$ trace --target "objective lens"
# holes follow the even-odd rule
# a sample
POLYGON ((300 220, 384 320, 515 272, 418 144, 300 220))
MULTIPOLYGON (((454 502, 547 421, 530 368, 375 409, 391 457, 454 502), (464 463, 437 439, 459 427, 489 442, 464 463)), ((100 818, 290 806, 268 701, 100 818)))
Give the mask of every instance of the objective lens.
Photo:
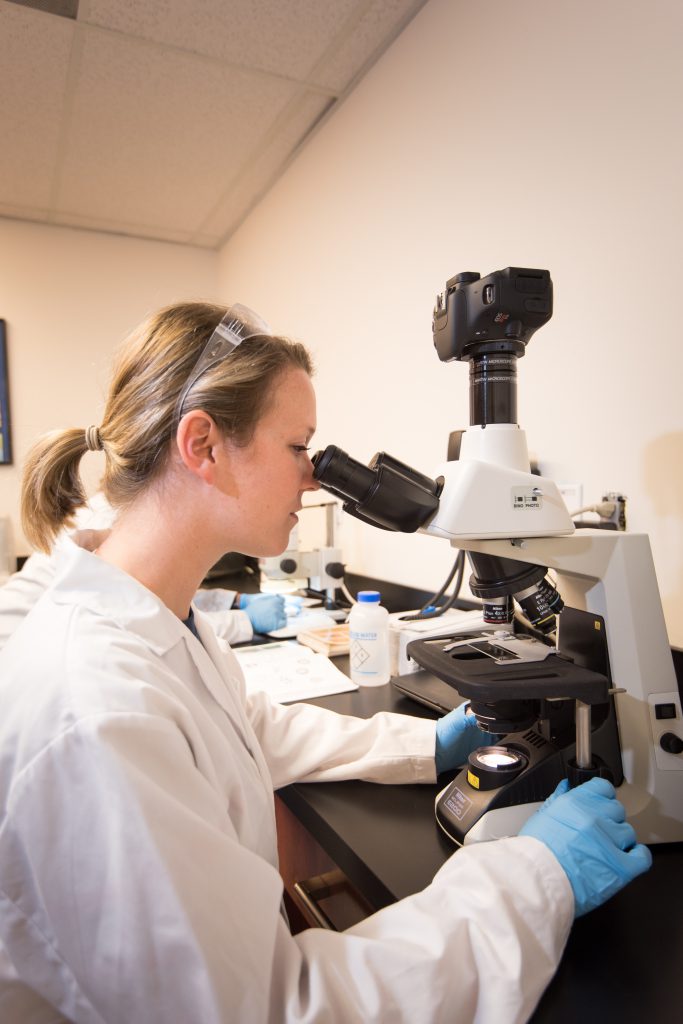
POLYGON ((547 577, 534 586, 515 595, 529 622, 543 633, 552 632, 555 628, 555 616, 562 611, 564 604, 558 592, 547 577))
POLYGON ((498 598, 490 598, 484 601, 482 611, 484 622, 495 625, 506 625, 512 622, 513 616, 513 605, 512 598, 508 595, 498 598))

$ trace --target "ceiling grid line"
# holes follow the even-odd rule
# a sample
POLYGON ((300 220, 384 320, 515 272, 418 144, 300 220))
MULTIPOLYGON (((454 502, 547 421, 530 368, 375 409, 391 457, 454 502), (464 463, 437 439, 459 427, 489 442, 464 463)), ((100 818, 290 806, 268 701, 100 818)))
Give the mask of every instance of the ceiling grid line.
POLYGON ((63 171, 64 162, 72 119, 74 97, 78 79, 84 42, 84 31, 76 21, 70 48, 63 105, 63 113, 58 140, 48 205, 49 214, 48 219, 53 223, 53 213, 58 203, 63 171))
MULTIPOLYGON (((205 219, 199 227, 194 237, 202 234, 211 218, 225 201, 227 195, 242 181, 250 175, 254 162, 267 151, 268 147, 286 124, 295 116, 297 110, 300 106, 307 90, 302 88, 296 97, 292 98, 268 132, 264 135, 259 144, 245 159, 242 165, 234 176, 230 180, 205 219)), ((243 211, 240 221, 244 219, 274 182, 274 178, 266 184, 263 189, 256 195, 248 208, 243 211)), ((299 150, 302 143, 307 137, 311 127, 307 127, 304 137, 295 142, 287 158, 287 162, 299 150)), ((336 105, 337 98, 331 96, 321 115, 323 116, 336 105)), ((274 172, 274 176, 279 176, 284 168, 284 163, 274 172)), ((233 223, 230 230, 235 230, 238 225, 233 223)), ((225 239, 221 239, 218 244, 222 244, 225 239)))
POLYGON ((305 85, 309 90, 325 96, 336 96, 335 90, 307 79, 301 79, 281 73, 277 73, 235 61, 225 60, 209 54, 203 54, 195 50, 177 45, 165 43, 138 36, 92 22, 79 19, 79 25, 91 32, 99 33, 145 47, 168 53, 175 53, 191 58, 195 58, 203 64, 212 64, 224 69, 231 69, 254 76, 282 82, 291 85, 305 85))

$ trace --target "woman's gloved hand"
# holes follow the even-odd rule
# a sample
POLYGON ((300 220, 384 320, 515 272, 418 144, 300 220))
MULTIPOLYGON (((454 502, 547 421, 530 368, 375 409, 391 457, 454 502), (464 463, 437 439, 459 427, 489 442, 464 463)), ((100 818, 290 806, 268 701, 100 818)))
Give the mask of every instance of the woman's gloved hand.
POLYGON ((615 788, 605 779, 595 777, 571 790, 566 779, 524 825, 519 834, 537 838, 553 852, 570 881, 575 898, 575 917, 579 917, 606 901, 628 883, 651 866, 652 858, 648 847, 637 843, 635 831, 625 820, 625 809, 616 797, 615 788))
POLYGON ((284 598, 278 594, 240 594, 239 608, 245 610, 251 622, 254 631, 260 633, 268 633, 283 628, 287 623, 284 598))
POLYGON ((435 756, 437 773, 452 769, 464 764, 469 754, 480 747, 498 743, 499 737, 481 730, 473 713, 468 711, 469 703, 465 702, 436 722, 436 743, 435 756))

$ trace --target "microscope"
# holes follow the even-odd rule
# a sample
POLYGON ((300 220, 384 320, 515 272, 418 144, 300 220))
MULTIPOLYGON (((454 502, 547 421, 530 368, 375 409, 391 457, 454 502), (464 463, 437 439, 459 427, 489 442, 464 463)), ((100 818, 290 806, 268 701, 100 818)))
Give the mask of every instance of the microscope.
POLYGON ((348 608, 340 606, 337 600, 337 590, 344 585, 344 567, 341 550, 336 543, 335 520, 339 505, 335 502, 303 505, 302 512, 314 509, 322 510, 325 518, 325 544, 305 549, 300 546, 298 525, 291 531, 287 549, 280 555, 259 559, 259 568, 268 579, 274 581, 307 581, 304 587, 306 596, 322 604, 327 614, 336 619, 346 619, 348 608))
POLYGON ((534 332, 552 317, 553 289, 549 271, 510 267, 481 278, 478 273, 461 273, 449 280, 436 302, 432 324, 434 346, 441 361, 469 362, 470 426, 450 441, 449 460, 428 477, 385 453, 377 453, 366 467, 332 445, 314 455, 315 475, 323 487, 343 500, 344 511, 381 529, 437 535, 466 552, 472 571, 469 590, 482 602, 484 630, 453 632, 410 642, 408 652, 418 664, 454 688, 469 704, 481 728, 500 737, 494 745, 480 748, 435 799, 439 827, 458 845, 514 835, 563 777, 575 785, 597 775, 612 781, 641 843, 683 841, 683 716, 648 536, 596 529, 576 531, 555 483, 531 473, 525 435, 517 423, 516 366, 534 332))

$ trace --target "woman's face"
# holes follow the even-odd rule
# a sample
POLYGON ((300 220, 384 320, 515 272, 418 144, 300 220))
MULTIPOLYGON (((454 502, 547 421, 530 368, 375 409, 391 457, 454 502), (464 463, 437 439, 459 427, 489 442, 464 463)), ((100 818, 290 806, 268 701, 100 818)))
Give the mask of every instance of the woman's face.
POLYGON ((227 442, 231 479, 229 492, 237 501, 231 539, 232 549, 247 554, 263 557, 280 554, 286 549, 290 533, 298 520, 296 513, 301 508, 303 491, 318 489, 319 485, 313 478, 313 468, 307 449, 316 427, 316 405, 314 391, 309 377, 302 369, 292 368, 282 373, 276 383, 267 411, 258 423, 250 443, 245 447, 238 447, 227 442))

